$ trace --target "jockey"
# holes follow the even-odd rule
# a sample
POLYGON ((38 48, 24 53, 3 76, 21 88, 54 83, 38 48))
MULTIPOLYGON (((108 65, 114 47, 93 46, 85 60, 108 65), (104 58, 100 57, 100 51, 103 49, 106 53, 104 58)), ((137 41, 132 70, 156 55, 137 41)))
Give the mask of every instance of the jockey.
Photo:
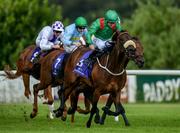
POLYGON ((62 38, 64 30, 64 26, 62 22, 60 21, 55 21, 50 28, 50 26, 45 26, 39 33, 37 38, 36 39, 36 46, 40 48, 40 50, 34 54, 34 56, 31 60, 31 61, 33 64, 37 63, 40 55, 42 51, 47 51, 53 49, 59 49, 62 44, 61 38, 62 38))
POLYGON ((76 17, 75 23, 72 24, 66 27, 65 30, 62 40, 64 48, 65 49, 67 53, 71 53, 75 50, 81 45, 85 45, 85 41, 84 41, 83 37, 85 37, 87 33, 87 22, 85 18, 83 17, 78 17, 77 19, 76 17))
POLYGON ((116 11, 112 10, 108 10, 103 18, 99 18, 94 21, 88 30, 87 39, 87 43, 90 48, 90 49, 94 50, 92 54, 88 57, 90 58, 85 59, 84 62, 87 66, 93 63, 95 63, 97 57, 100 57, 103 53, 107 52, 112 45, 111 40, 111 38, 113 35, 117 30, 121 31, 122 29, 120 22, 120 19, 116 11))

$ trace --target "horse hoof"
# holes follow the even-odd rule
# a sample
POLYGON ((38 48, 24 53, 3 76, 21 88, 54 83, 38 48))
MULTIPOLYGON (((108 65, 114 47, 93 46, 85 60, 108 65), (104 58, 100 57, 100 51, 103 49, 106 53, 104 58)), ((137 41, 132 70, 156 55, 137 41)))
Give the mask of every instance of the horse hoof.
POLYGON ((87 122, 86 127, 89 128, 90 128, 91 124, 90 122, 87 122))
POLYGON ((99 123, 101 124, 99 125, 104 125, 104 120, 100 119, 99 123))
POLYGON ((49 118, 52 119, 54 119, 54 114, 50 112, 49 114, 49 118))
POLYGON ((57 110, 53 110, 54 115, 58 110, 57 108, 57 110))
POLYGON ((126 123, 125 126, 130 126, 130 124, 128 123, 126 123))
POLYGON ((59 111, 55 112, 56 119, 57 118, 58 118, 63 115, 63 112, 58 110, 59 111))
POLYGON ((31 113, 30 116, 30 118, 33 118, 37 115, 35 113, 31 113))
POLYGON ((74 114, 75 112, 75 110, 74 109, 70 107, 67 112, 69 114, 74 114))
POLYGON ((98 116, 96 115, 94 119, 94 122, 97 124, 101 123, 100 122, 100 116, 98 116))
POLYGON ((61 119, 62 121, 66 121, 66 119, 67 117, 62 116, 61 119))

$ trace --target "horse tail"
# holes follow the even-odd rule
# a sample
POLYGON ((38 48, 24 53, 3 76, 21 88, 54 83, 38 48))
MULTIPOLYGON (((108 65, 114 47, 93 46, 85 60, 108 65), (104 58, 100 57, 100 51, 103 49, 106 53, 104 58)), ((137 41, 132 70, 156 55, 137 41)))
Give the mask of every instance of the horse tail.
POLYGON ((15 79, 22 75, 20 71, 17 70, 16 73, 13 72, 9 66, 10 65, 6 65, 4 68, 4 70, 5 74, 2 76, 6 76, 6 78, 11 79, 15 79))

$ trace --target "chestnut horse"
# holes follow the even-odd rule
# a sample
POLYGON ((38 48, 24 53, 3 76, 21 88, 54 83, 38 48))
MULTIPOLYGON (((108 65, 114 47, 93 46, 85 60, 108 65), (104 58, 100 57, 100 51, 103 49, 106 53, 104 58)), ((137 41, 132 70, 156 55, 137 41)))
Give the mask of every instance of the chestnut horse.
POLYGON ((25 89, 24 94, 28 99, 31 94, 29 82, 30 80, 30 75, 31 75, 37 79, 39 79, 39 66, 37 65, 36 64, 34 68, 33 65, 30 61, 31 56, 36 47, 35 45, 30 45, 21 52, 19 58, 16 63, 17 68, 16 73, 13 73, 10 68, 9 66, 5 66, 4 71, 6 74, 5 76, 10 79, 15 79, 21 76, 22 76, 23 81, 25 89))
MULTIPOLYGON (((86 125, 88 128, 91 126, 91 122, 94 115, 97 111, 98 110, 97 105, 99 99, 101 95, 109 93, 110 94, 109 101, 113 101, 115 103, 116 111, 117 112, 113 112, 109 110, 108 109, 104 110, 106 114, 116 116, 120 114, 122 115, 124 119, 125 125, 129 125, 128 119, 127 118, 125 114, 125 111, 121 103, 120 99, 121 95, 121 91, 125 84, 127 75, 125 70, 129 61, 129 60, 133 60, 139 67, 142 67, 144 63, 143 52, 143 48, 142 46, 136 38, 132 37, 129 33, 125 31, 119 32, 117 31, 113 36, 112 40, 114 41, 114 45, 112 49, 109 53, 110 54, 105 54, 99 58, 97 58, 97 63, 94 64, 91 75, 89 79, 82 77, 75 73, 73 73, 73 71, 76 65, 79 61, 82 55, 90 49, 86 48, 78 49, 75 52, 70 55, 66 64, 64 72, 65 73, 64 80, 64 94, 61 98, 61 104, 59 108, 57 113, 61 116, 64 109, 64 105, 68 97, 71 93, 73 89, 74 89, 81 83, 86 84, 91 87, 90 88, 92 93, 92 106, 90 115, 89 120, 88 120, 86 125)), ((77 106, 71 108, 75 110, 77 106)))
MULTIPOLYGON (((21 52, 19 58, 16 63, 17 68, 16 73, 13 73, 8 65, 6 67, 5 65, 4 72, 7 73, 3 76, 5 76, 9 79, 15 79, 21 76, 22 76, 23 82, 25 88, 24 95, 29 99, 31 94, 30 87, 30 76, 32 76, 36 79, 39 80, 40 74, 40 65, 39 63, 34 65, 30 62, 30 59, 36 47, 35 45, 30 45, 21 52)), ((51 93, 51 86, 48 86, 46 90, 44 92, 44 99, 47 99, 44 103, 49 105, 50 112, 52 112, 54 108, 52 104, 53 104, 53 97, 51 93)))
MULTIPOLYGON (((40 73, 39 77, 40 83, 35 84, 33 87, 33 88, 37 88, 35 87, 39 85, 38 84, 42 85, 39 90, 44 90, 50 86, 56 86, 61 85, 63 81, 63 77, 59 78, 59 80, 55 80, 57 79, 54 75, 53 77, 52 71, 53 73, 53 69, 52 67, 55 60, 59 55, 65 52, 63 49, 57 49, 59 50, 54 50, 49 53, 40 60, 40 73), (42 86, 42 89, 41 88, 42 86)), ((38 109, 37 102, 38 91, 35 91, 35 89, 33 89, 34 93, 34 98, 33 111, 30 116, 32 118, 34 118, 37 114, 38 109)))
MULTIPOLYGON (((63 68, 66 63, 65 62, 67 61, 65 61, 69 54, 67 52, 66 54, 64 50, 54 50, 47 55, 41 59, 40 74, 40 79, 39 77, 40 83, 38 83, 33 86, 34 90, 34 99, 33 110, 31 114, 30 115, 31 118, 33 118, 37 115, 38 109, 38 104, 37 106, 38 101, 37 97, 38 95, 38 91, 41 90, 46 90, 47 87, 52 86, 62 85, 64 80, 63 74, 61 76, 55 77, 52 75, 52 71, 53 71, 52 65, 57 57, 59 55, 64 53, 65 55, 64 60, 61 67, 62 73, 63 73, 63 68)), ((89 113, 89 107, 90 105, 88 100, 86 98, 85 100, 85 110, 83 110, 79 108, 76 110, 80 113, 85 114, 89 113)), ((64 113, 62 120, 65 120, 66 110, 66 108, 63 113, 64 113)), ((71 122, 74 122, 74 115, 72 115, 71 120, 71 122)), ((61 91, 58 91, 58 94, 60 98, 61 96, 61 91)), ((83 89, 79 87, 77 87, 80 89, 83 89)), ((73 92, 76 93, 78 92, 73 92)), ((83 85, 82 87, 84 87, 83 85)))

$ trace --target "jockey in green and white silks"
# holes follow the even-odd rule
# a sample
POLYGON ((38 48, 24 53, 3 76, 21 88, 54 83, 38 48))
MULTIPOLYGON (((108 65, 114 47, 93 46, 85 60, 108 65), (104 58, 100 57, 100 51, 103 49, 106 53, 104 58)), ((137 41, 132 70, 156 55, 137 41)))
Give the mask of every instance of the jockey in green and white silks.
POLYGON ((88 30, 87 39, 87 44, 91 45, 90 46, 90 48, 95 49, 92 47, 97 47, 98 49, 103 50, 105 47, 105 42, 109 40, 111 40, 111 38, 114 32, 118 31, 117 30, 121 31, 122 29, 120 24, 120 20, 118 14, 113 10, 108 10, 103 18, 99 18, 94 21, 88 30), (91 46, 92 45, 94 46, 91 46))
POLYGON ((76 17, 75 23, 72 24, 66 27, 65 30, 62 40, 64 48, 65 49, 67 53, 71 53, 72 52, 79 46, 83 44, 84 45, 85 45, 85 41, 84 41, 83 37, 85 37, 87 33, 87 22, 85 18, 83 17, 78 17, 77 19, 76 17))
POLYGON ((96 57, 99 57, 106 52, 107 52, 112 45, 113 44, 108 42, 110 42, 113 35, 117 30, 121 31, 122 29, 120 22, 120 19, 116 11, 112 10, 108 10, 103 18, 99 18, 94 21, 88 30, 88 33, 86 37, 87 41, 86 39, 87 46, 94 50, 92 54, 88 57, 90 58, 85 59, 83 63, 88 66, 92 65, 96 61, 96 57))

